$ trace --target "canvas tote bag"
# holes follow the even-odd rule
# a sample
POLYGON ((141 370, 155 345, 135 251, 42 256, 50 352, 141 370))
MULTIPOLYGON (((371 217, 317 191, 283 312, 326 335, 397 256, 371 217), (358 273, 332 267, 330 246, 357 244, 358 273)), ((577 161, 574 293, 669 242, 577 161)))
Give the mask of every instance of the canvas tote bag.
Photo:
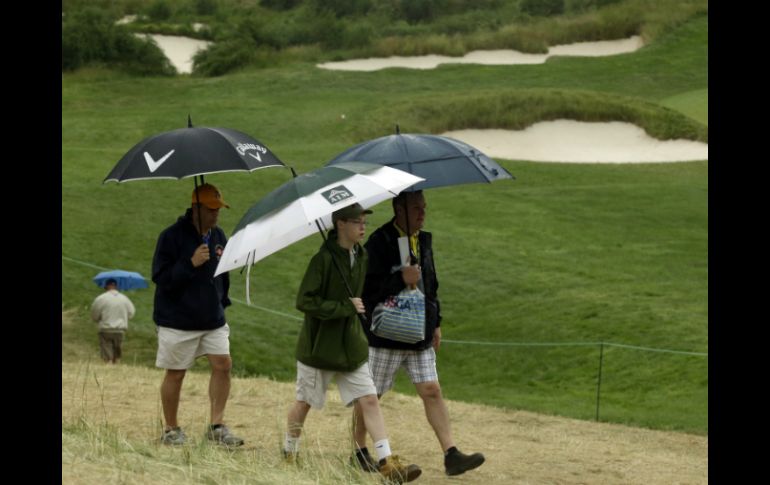
POLYGON ((372 315, 372 323, 370 329, 376 336, 406 343, 415 343, 425 339, 425 296, 418 288, 412 289, 406 288, 397 295, 390 296, 383 302, 378 304, 375 308, 372 315))

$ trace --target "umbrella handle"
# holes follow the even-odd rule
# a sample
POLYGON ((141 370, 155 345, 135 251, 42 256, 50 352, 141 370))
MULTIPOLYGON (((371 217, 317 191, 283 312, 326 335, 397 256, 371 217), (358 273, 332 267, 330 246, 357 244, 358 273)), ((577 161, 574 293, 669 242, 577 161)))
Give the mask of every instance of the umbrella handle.
MULTIPOLYGON (((200 233, 202 226, 200 210, 200 202, 198 190, 197 176, 193 176, 195 189, 194 190, 196 197, 196 206, 197 204, 196 210, 198 217, 197 216, 198 222, 198 226, 197 231, 200 233)), ((208 245, 208 241, 205 235, 202 235, 202 241, 208 245)), ((202 180, 202 175, 201 178, 202 180)))
POLYGON ((250 277, 251 265, 248 264, 248 259, 247 261, 247 272, 245 285, 246 293, 246 299, 247 305, 251 306, 250 295, 250 277))
POLYGON ((407 245, 410 258, 409 259, 411 265, 417 264, 418 260, 412 250, 411 241, 411 233, 409 225, 409 218, 407 200, 408 196, 404 196, 404 203, 403 207, 405 215, 407 245))

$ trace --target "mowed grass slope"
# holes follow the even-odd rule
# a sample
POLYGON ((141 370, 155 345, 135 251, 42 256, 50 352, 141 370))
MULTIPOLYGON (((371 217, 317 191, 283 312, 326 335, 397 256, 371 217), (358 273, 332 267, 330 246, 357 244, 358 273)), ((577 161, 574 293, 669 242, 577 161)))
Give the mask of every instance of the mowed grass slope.
MULTIPOLYGON (((158 391, 162 370, 124 365, 112 366, 86 361, 70 361, 62 365, 62 484, 122 483, 169 484, 185 483, 269 484, 382 484, 381 480, 347 466, 351 446, 349 433, 350 411, 341 404, 336 389, 331 391, 325 409, 309 414, 301 447, 302 467, 284 465, 280 455, 286 413, 294 395, 294 385, 261 378, 234 378, 227 410, 229 426, 246 441, 244 446, 232 451, 209 445, 202 437, 206 422, 208 374, 188 372, 179 415, 190 443, 180 448, 160 445, 160 407, 158 391)), ((393 452, 424 469, 418 484, 493 484, 614 483, 634 484, 667 483, 707 484, 708 460, 708 438, 689 434, 643 429, 607 423, 596 423, 448 400, 448 409, 455 418, 454 433, 462 450, 484 452, 486 464, 457 478, 445 476, 440 448, 422 412, 420 398, 390 392, 381 402, 393 452)))
MULTIPOLYGON (((188 112, 197 126, 226 126, 254 135, 300 173, 315 168, 352 144, 369 137, 390 134, 403 119, 402 132, 424 132, 428 123, 409 110, 427 98, 457 100, 483 93, 492 99, 530 87, 564 93, 564 111, 569 111, 570 97, 579 92, 607 93, 692 111, 686 93, 707 90, 708 16, 701 16, 636 53, 605 58, 559 58, 539 66, 444 66, 432 71, 393 69, 369 73, 323 71, 307 64, 243 72, 217 78, 135 78, 95 69, 62 75, 62 256, 62 302, 73 324, 63 329, 63 358, 96 357, 95 327, 88 321, 87 308, 98 290, 90 280, 100 267, 140 271, 148 278, 157 235, 183 212, 192 191, 192 181, 149 181, 101 185, 103 178, 129 148, 148 135, 185 126, 188 112)), ((428 206, 427 230, 433 230, 444 318, 443 337, 452 341, 569 343, 606 341, 639 346, 698 352, 708 352, 708 162, 625 165, 546 164, 500 160, 517 180, 426 191, 428 206)), ((595 418, 599 346, 530 347, 478 345, 446 342, 439 352, 439 371, 447 398, 589 419, 595 418)), ((707 363, 704 357, 604 347, 600 419, 666 429, 707 433, 707 363)), ((293 308, 296 290, 307 262, 320 245, 320 237, 307 239, 259 262, 251 271, 251 308, 237 301, 229 310, 236 374, 294 379, 293 351, 301 315, 293 308)), ((232 208, 221 213, 221 226, 229 233, 251 204, 291 176, 287 169, 267 169, 249 174, 218 174, 205 178, 220 187, 232 208)), ((153 366, 156 333, 152 319, 152 289, 129 293, 138 309, 124 348, 127 362, 153 366)), ((390 218, 390 204, 375 206, 369 232, 390 218)), ((232 297, 244 301, 244 275, 232 272, 232 297)), ((464 114, 446 111, 445 119, 429 123, 435 133, 464 114)), ((401 378, 395 388, 411 393, 411 386, 401 378)), ((468 117, 464 127, 473 128, 474 118, 468 117)))

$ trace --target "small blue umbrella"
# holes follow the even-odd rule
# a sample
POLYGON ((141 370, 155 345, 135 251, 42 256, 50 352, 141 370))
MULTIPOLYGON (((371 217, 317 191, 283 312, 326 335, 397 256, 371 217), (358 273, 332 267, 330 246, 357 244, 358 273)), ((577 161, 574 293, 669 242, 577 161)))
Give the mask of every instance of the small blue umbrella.
POLYGON ((141 289, 148 288, 149 285, 144 277, 140 273, 121 270, 111 270, 102 272, 96 275, 93 280, 98 286, 104 288, 107 280, 114 279, 117 283, 117 288, 122 291, 126 290, 141 289))

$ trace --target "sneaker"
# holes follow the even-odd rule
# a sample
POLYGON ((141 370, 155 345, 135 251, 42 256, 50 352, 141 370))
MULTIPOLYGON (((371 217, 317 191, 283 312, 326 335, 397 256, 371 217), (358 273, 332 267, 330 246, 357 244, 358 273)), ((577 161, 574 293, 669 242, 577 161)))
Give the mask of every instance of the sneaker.
POLYGON ((232 434, 227 426, 223 425, 210 425, 207 434, 208 439, 227 446, 240 446, 244 444, 244 440, 232 434))
POLYGON ((466 455, 455 448, 455 449, 447 454, 444 459, 445 470, 446 474, 450 476, 459 475, 465 472, 476 468, 483 464, 486 458, 480 453, 475 453, 471 455, 466 455))
POLYGON ((356 451, 354 455, 350 457, 351 466, 358 468, 366 472, 377 472, 379 467, 377 461, 369 454, 368 449, 364 451, 356 451))
POLYGON ((168 445, 182 445, 186 443, 186 436, 180 427, 177 426, 165 431, 164 432, 161 438, 161 443, 168 445))
POLYGON ((381 475, 388 480, 399 484, 409 482, 419 477, 422 471, 417 465, 413 464, 405 466, 400 463, 398 456, 394 455, 391 455, 379 461, 379 466, 378 470, 381 475))

